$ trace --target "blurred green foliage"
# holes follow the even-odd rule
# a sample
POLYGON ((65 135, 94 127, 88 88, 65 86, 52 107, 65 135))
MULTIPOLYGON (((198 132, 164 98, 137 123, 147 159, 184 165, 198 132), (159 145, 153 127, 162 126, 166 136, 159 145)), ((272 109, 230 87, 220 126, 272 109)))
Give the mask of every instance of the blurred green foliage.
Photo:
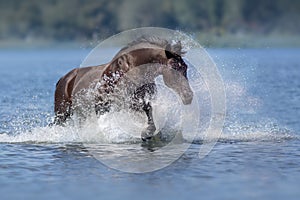
POLYGON ((22 38, 20 39, 32 38, 49 39, 59 41, 63 40, 68 41, 84 39, 92 39, 96 37, 101 38, 121 31, 127 29, 144 26, 156 26, 183 30, 187 32, 213 34, 218 36, 227 35, 250 34, 282 34, 299 35, 300 31, 300 1, 296 0, 153 0, 149 1, 135 0, 21 0, 0 0, 0 40, 5 40, 8 38, 22 38))

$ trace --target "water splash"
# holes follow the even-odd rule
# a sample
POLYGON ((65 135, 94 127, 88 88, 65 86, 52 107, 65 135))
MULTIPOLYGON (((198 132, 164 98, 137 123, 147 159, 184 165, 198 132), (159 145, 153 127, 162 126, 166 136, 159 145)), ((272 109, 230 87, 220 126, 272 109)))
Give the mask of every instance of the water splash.
MULTIPOLYGON (((140 136, 142 131, 147 125, 147 119, 146 114, 125 109, 120 111, 110 112, 100 116, 92 114, 82 122, 81 116, 76 114, 63 126, 54 125, 50 126, 44 125, 45 123, 40 120, 40 127, 35 123, 27 123, 28 119, 22 115, 18 117, 10 125, 10 132, 0 133, 0 142, 3 143, 82 143, 101 143, 105 144, 120 143, 135 143, 141 141, 140 136)), ((158 97, 152 102, 154 121, 158 131, 164 129, 172 130, 168 134, 173 135, 172 131, 175 130, 180 129, 181 125, 180 103, 176 96, 164 87, 158 86, 158 97), (159 100, 164 99, 163 102, 159 100)), ((30 120, 35 122, 41 117, 38 115, 34 116, 30 114, 30 120)), ((45 118, 45 121, 53 121, 45 118)))
MULTIPOLYGON (((130 127, 126 127, 126 129, 131 129, 132 132, 128 133, 121 129, 113 128, 114 124, 112 121, 105 124, 102 123, 108 116, 100 120, 93 121, 92 120, 85 124, 84 127, 80 128, 73 126, 69 126, 63 127, 59 126, 45 127, 37 127, 27 131, 14 135, 6 133, 0 133, 0 143, 101 143, 105 144, 126 143, 140 143, 140 137, 133 135, 140 135, 138 129, 132 129, 130 127)), ((300 138, 295 134, 289 130, 280 128, 275 125, 273 127, 268 124, 264 124, 251 126, 240 124, 233 124, 225 128, 227 130, 221 136, 215 135, 213 131, 200 134, 192 141, 189 139, 188 135, 184 138, 186 142, 200 143, 206 143, 217 139, 220 142, 226 143, 245 142, 280 142, 288 140, 299 140, 300 138)), ((172 130, 164 129, 164 134, 173 134, 177 130, 172 130)))
MULTIPOLYGON (((25 110, 20 110, 17 114, 17 119, 5 124, 1 120, 0 139, 0 143, 75 143, 79 142, 92 143, 133 143, 140 142, 140 134, 146 123, 146 118, 142 114, 127 112, 110 113, 99 117, 93 116, 84 123, 80 125, 72 123, 63 127, 59 126, 46 126, 49 122, 51 114, 47 113, 40 114, 33 111, 29 115, 21 114, 25 110)), ((288 129, 280 127, 272 120, 264 120, 256 114, 263 104, 262 100, 257 97, 248 94, 247 89, 241 84, 232 80, 225 81, 225 85, 227 105, 226 121, 224 127, 221 137, 213 130, 207 131, 208 125, 211 119, 211 96, 207 86, 202 77, 202 74, 196 73, 195 68, 189 67, 189 80, 194 91, 199 98, 198 103, 200 110, 200 127, 197 133, 183 134, 185 141, 199 143, 207 142, 217 140, 221 142, 274 141, 281 141, 299 138, 288 129), (252 123, 248 123, 254 118, 258 118, 252 123), (190 136, 196 134, 196 138, 190 136)), ((163 130, 165 135, 170 135, 182 130, 182 119, 175 117, 180 115, 180 104, 174 104, 175 97, 166 92, 162 92, 161 100, 153 103, 155 123, 159 130, 163 130)), ((191 49, 195 48, 193 39, 182 42, 187 51, 191 49)), ((192 58, 200 55, 191 55, 192 58)), ((114 56, 114 53, 109 54, 114 56)), ((187 120, 194 120, 192 118, 187 120)))
MULTIPOLYGON (((124 110, 114 113, 108 113, 99 117, 95 116, 91 116, 85 123, 80 125, 76 123, 76 116, 73 117, 73 121, 65 126, 46 126, 51 120, 51 114, 45 113, 19 114, 14 120, 10 118, 10 123, 2 124, 2 130, 10 130, 0 133, 0 143, 101 143, 105 144, 120 143, 127 143, 131 144, 140 142, 140 134, 147 122, 146 117, 143 113, 136 113, 124 110)), ((196 76, 190 80, 194 91, 201 97, 198 101, 200 112, 200 127, 197 133, 183 134, 184 141, 192 143, 204 143, 217 140, 224 143, 241 142, 250 142, 261 141, 259 142, 273 141, 278 142, 287 140, 300 139, 291 130, 281 127, 274 120, 268 119, 262 119, 255 113, 264 104, 259 98, 249 95, 246 88, 242 87, 239 83, 230 81, 226 83, 226 90, 228 106, 226 120, 221 137, 213 131, 207 131, 207 125, 210 119, 210 112, 209 93, 204 83, 200 81, 192 82, 196 79, 198 80, 202 77, 196 76)), ((178 116, 181 116, 181 102, 172 92, 158 84, 158 98, 153 102, 154 120, 158 130, 162 130, 166 137, 171 137, 182 130, 182 119, 178 116)), ((189 120, 193 120, 192 116, 189 120)))

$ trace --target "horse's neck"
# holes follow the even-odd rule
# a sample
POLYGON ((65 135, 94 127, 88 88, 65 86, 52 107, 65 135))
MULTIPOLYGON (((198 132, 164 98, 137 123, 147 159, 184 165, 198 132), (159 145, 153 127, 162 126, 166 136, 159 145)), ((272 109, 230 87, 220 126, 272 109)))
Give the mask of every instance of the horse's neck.
POLYGON ((132 69, 133 73, 134 74, 142 78, 146 81, 150 82, 154 82, 155 78, 162 74, 161 72, 162 70, 163 65, 162 65, 158 63, 148 63, 143 65, 137 66, 132 69))

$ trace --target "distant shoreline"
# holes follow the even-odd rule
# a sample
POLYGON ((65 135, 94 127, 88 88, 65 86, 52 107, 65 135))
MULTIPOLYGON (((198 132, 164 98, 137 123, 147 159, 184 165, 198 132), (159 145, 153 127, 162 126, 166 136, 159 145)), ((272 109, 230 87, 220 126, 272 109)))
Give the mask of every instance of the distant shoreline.
POLYGON ((300 47, 300 35, 294 35, 274 34, 268 35, 236 34, 235 35, 225 34, 221 36, 217 36, 216 34, 203 34, 199 33, 197 38, 203 46, 215 48, 251 48, 275 48, 300 47))
MULTIPOLYGON (((241 34, 233 35, 224 35, 220 36, 215 34, 202 33, 190 34, 194 38, 205 48, 300 48, 300 36, 296 35, 272 35, 268 36, 264 35, 245 35, 241 34)), ((28 49, 51 48, 79 48, 84 49, 93 48, 103 40, 85 40, 63 41, 59 41, 51 39, 36 39, 32 38, 28 39, 23 39, 16 38, 12 39, 0 39, 0 49, 28 49)))

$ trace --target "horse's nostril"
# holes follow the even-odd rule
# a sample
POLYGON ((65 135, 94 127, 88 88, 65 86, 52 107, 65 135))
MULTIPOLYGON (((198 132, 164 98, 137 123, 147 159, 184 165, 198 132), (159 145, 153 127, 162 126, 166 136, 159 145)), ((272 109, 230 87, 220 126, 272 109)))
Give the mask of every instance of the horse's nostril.
POLYGON ((185 98, 183 102, 184 105, 188 105, 191 104, 191 103, 193 99, 193 97, 187 97, 189 98, 185 98))
POLYGON ((191 104, 191 103, 193 99, 193 92, 189 90, 184 90, 183 96, 182 100, 184 105, 186 105, 191 104))

